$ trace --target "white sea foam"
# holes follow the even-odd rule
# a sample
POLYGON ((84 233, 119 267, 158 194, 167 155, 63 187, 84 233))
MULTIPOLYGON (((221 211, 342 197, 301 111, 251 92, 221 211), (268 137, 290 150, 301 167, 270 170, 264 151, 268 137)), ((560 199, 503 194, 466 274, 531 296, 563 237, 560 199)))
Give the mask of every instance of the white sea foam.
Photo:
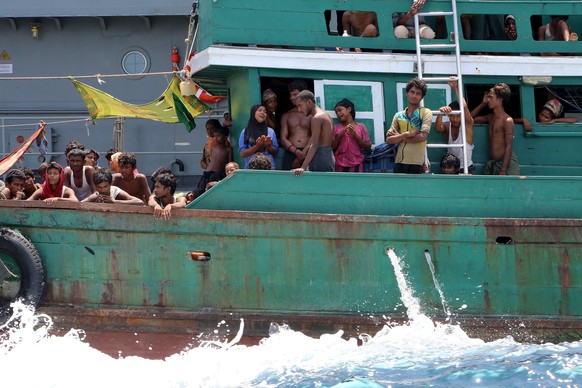
POLYGON ((272 325, 271 335, 256 346, 245 346, 237 344, 243 325, 233 340, 220 342, 207 342, 200 346, 171 356, 163 360, 151 360, 134 357, 113 358, 90 347, 84 340, 83 331, 72 331, 63 337, 49 336, 50 317, 38 315, 20 305, 15 305, 19 321, 6 328, 0 342, 0 366, 2 373, 2 386, 51 387, 146 387, 311 387, 371 387, 378 383, 384 386, 476 386, 485 387, 508 386, 578 386, 582 380, 582 342, 537 345, 517 343, 510 338, 489 342, 469 337, 456 325, 435 323, 421 313, 419 303, 408 286, 398 257, 391 257, 404 301, 411 319, 407 325, 386 326, 378 332, 361 335, 362 345, 358 346, 356 339, 343 339, 342 332, 326 334, 318 338, 312 338, 284 326, 272 325), (349 376, 361 376, 358 381, 341 384, 349 376))

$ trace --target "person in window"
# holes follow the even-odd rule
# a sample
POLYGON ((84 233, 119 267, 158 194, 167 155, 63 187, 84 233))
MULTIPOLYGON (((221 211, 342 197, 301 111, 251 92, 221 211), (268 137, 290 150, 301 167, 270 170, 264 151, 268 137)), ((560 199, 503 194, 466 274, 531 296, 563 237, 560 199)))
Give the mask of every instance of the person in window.
MULTIPOLYGON (((563 117, 563 106, 558 99, 552 99, 547 101, 543 107, 540 111, 538 115, 538 122, 542 124, 547 125, 557 123, 573 123, 577 122, 577 118, 573 117, 563 117)), ((525 118, 517 118, 513 121, 517 123, 523 123, 525 131, 532 131, 533 128, 530 122, 525 118)))
MULTIPOLYGON (((393 13, 392 16, 395 38, 415 38, 414 23, 414 15, 417 14, 424 3, 413 2, 409 12, 401 12, 393 13)), ((425 39, 434 39, 436 34, 433 29, 426 24, 424 17, 420 16, 419 19, 419 26, 420 38, 425 39)))
MULTIPOLYGON (((578 41, 578 35, 574 32, 572 32, 571 28, 567 22, 569 16, 565 15, 552 15, 550 23, 541 26, 538 31, 538 40, 543 41, 578 41)), ((554 53, 541 53, 542 56, 558 56, 561 54, 553 52, 554 53)))

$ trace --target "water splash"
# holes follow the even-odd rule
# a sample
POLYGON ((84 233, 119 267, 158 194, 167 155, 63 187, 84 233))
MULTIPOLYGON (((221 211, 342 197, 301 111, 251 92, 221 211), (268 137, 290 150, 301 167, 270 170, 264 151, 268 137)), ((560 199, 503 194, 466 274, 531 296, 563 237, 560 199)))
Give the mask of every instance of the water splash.
POLYGON ((447 317, 446 320, 447 322, 451 322, 451 314, 450 309, 446 300, 440 284, 436 277, 434 265, 429 251, 425 250, 424 254, 430 270, 435 287, 440 297, 443 309, 447 317))
POLYGON ((92 348, 83 340, 82 332, 74 331, 63 337, 47 335, 53 320, 43 314, 35 315, 32 309, 16 307, 13 323, 3 328, 8 335, 0 339, 0 363, 3 373, 2 386, 20 386, 25 381, 25 386, 70 388, 124 387, 137 386, 141 388, 178 387, 329 387, 376 386, 475 386, 486 387, 509 386, 577 386, 582 379, 582 342, 537 345, 517 343, 510 338, 487 343, 479 339, 469 338, 458 326, 447 324, 434 324, 421 313, 419 303, 407 283, 400 259, 392 252, 388 252, 402 293, 402 300, 409 313, 410 323, 402 326, 386 326, 376 334, 361 335, 362 345, 358 346, 356 339, 345 339, 341 331, 316 338, 309 337, 284 325, 272 324, 270 336, 256 346, 239 345, 235 340, 216 346, 200 346, 174 355, 163 360, 148 360, 137 357, 112 358, 92 348))
POLYGON ((403 271, 401 259, 396 254, 393 249, 388 249, 387 254, 392 264, 399 289, 401 293, 401 299, 407 311, 408 319, 413 320, 417 319, 422 316, 418 300, 414 296, 411 288, 408 284, 403 271))

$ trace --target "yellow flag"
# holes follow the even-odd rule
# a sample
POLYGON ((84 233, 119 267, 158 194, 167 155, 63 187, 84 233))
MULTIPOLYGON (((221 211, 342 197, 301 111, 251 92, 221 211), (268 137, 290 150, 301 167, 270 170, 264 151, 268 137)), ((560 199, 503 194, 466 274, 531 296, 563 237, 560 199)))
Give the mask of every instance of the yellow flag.
POLYGON ((90 116, 94 119, 99 119, 113 117, 131 117, 149 119, 169 123, 174 123, 183 122, 189 131, 195 126, 193 119, 209 109, 204 103, 194 96, 182 96, 179 87, 180 80, 176 75, 162 95, 156 100, 146 104, 137 105, 124 102, 108 94, 93 87, 73 79, 71 79, 77 90, 80 94, 88 109, 90 116), (178 101, 178 109, 176 106, 176 101, 178 101))

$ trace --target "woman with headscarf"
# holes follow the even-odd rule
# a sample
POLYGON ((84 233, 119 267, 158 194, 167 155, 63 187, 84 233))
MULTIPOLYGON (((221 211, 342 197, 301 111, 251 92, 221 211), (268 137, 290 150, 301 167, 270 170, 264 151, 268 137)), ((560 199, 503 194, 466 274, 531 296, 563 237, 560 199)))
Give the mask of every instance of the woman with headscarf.
MULTIPOLYGON (((572 117, 563 117, 563 106, 558 99, 554 98, 546 102, 540 111, 538 115, 538 122, 542 124, 547 125, 557 123, 576 123, 578 118, 572 117)), ((530 122, 525 118, 518 118, 514 119, 514 123, 523 123, 525 131, 532 131, 533 128, 530 122)))
POLYGON ((273 129, 267 126, 266 122, 267 116, 267 110, 263 104, 258 104, 251 107, 250 115, 247 126, 241 133, 239 140, 239 150, 241 157, 245 158, 245 168, 248 168, 248 164, 254 154, 262 153, 271 159, 273 169, 276 169, 274 155, 277 154, 279 146, 277 142, 276 135, 273 129))
POLYGON ((55 162, 50 162, 47 167, 43 175, 44 181, 41 188, 37 189, 27 200, 43 200, 47 203, 51 203, 60 200, 77 202, 78 201, 73 190, 65 186, 64 187, 65 176, 63 167, 55 162))

